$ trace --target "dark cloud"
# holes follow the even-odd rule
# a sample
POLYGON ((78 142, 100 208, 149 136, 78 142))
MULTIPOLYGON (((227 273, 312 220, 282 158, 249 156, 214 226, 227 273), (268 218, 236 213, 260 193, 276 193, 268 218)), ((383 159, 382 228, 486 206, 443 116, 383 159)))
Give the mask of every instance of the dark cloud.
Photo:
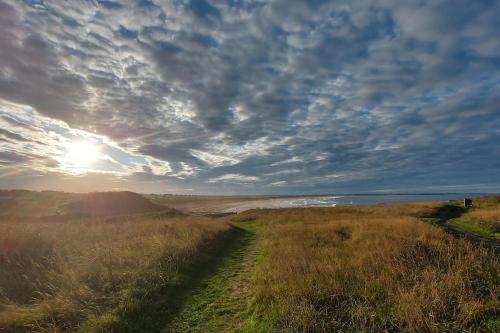
POLYGON ((0 162, 2 166, 13 164, 21 163, 30 161, 30 156, 20 155, 13 152, 0 152, 0 162))
POLYGON ((221 15, 218 9, 205 0, 191 0, 190 2, 189 0, 188 8, 199 17, 213 16, 219 19, 221 15))
POLYGON ((4 129, 0 128, 0 134, 8 139, 14 140, 17 141, 29 141, 20 135, 4 129))
POLYGON ((97 0, 97 3, 101 6, 107 9, 113 10, 114 9, 120 9, 123 7, 119 2, 104 0, 97 0))
MULTIPOLYGON (((201 191, 224 190, 235 192, 332 192, 339 189, 359 192, 381 188, 414 188, 438 185, 500 183, 498 142, 500 138, 500 46, 498 42, 500 6, 498 1, 432 0, 294 1, 130 1, 69 2, 47 1, 39 4, 0 1, 0 98, 9 103, 28 105, 41 114, 66 123, 72 128, 107 136, 130 153, 155 160, 130 176, 129 181, 174 185, 178 189, 189 188, 201 191), (162 169, 161 160, 170 167, 162 169)), ((0 134, 7 140, 20 140, 24 137, 5 127, 0 134)))
POLYGON ((2 50, 0 54, 0 60, 3 74, 0 78, 0 97, 10 101, 26 104, 32 106, 40 112, 57 118, 70 121, 75 119, 79 104, 87 99, 82 77, 78 74, 65 69, 52 45, 37 32, 34 26, 33 30, 23 27, 20 13, 11 6, 3 3, 0 18, 0 28, 2 32, 0 39, 2 50))

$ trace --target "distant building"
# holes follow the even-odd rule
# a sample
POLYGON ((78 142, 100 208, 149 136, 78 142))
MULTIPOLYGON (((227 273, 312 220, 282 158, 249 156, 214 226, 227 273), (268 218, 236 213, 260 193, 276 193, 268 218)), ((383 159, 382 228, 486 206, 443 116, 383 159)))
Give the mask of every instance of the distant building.
POLYGON ((464 208, 468 208, 473 206, 473 202, 471 198, 464 198, 464 201, 463 202, 464 208))

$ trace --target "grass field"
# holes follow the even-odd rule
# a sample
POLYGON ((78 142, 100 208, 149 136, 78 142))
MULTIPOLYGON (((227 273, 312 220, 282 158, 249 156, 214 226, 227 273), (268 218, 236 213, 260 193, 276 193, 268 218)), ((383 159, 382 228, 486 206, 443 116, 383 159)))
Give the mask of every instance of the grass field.
MULTIPOLYGON (((25 223, 21 221, 0 223, 0 326, 10 331, 73 331, 83 325, 89 330, 100 327, 119 326, 124 313, 132 313, 142 306, 141 302, 148 301, 150 291, 159 290, 166 294, 169 288, 177 288, 184 283, 183 269, 193 263, 214 241, 230 231, 230 226, 223 222, 199 217, 176 219, 134 217, 111 220, 99 219, 58 222, 37 222, 25 223)), ((145 315, 137 312, 134 316, 145 315)), ((167 305, 162 311, 169 310, 167 305)))
POLYGON ((464 240, 456 239, 437 228, 419 221, 411 215, 427 212, 435 208, 434 204, 414 204, 371 207, 359 207, 275 210, 247 212, 246 217, 261 225, 260 234, 263 253, 255 280, 254 309, 260 318, 261 330, 316 332, 347 331, 404 331, 419 332, 494 331, 499 329, 499 259, 486 249, 475 247, 464 240))
MULTIPOLYGON (((0 222, 0 331, 13 332, 264 332, 497 332, 500 328, 500 267, 498 258, 492 251, 454 237, 437 227, 419 220, 419 216, 430 216, 443 205, 435 202, 363 207, 308 208, 251 211, 220 219, 152 213, 143 215, 65 218, 52 220, 45 218, 15 219, 11 213, 0 222)), ((491 202, 466 213, 478 215, 482 208, 490 210, 497 203, 491 202)))
POLYGON ((474 233, 486 238, 500 240, 500 197, 482 197, 474 200, 474 206, 466 212, 460 217, 450 221, 450 224, 468 232, 474 233))

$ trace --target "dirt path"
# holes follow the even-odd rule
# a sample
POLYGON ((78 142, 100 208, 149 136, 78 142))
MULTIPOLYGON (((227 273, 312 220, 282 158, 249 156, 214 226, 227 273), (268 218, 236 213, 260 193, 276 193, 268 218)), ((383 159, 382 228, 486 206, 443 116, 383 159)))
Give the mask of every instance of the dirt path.
MULTIPOLYGON (((230 230, 211 242, 188 267, 181 268, 175 275, 162 282, 158 280, 154 283, 141 283, 135 287, 133 301, 116 309, 103 324, 93 331, 98 332, 221 332, 234 331, 244 322, 248 301, 248 290, 255 261, 255 237, 254 226, 251 222, 234 226, 230 230)), ((161 270, 161 261, 157 265, 161 270)))
POLYGON ((252 224, 237 225, 240 235, 225 255, 216 271, 205 278, 199 286, 195 288, 187 295, 186 300, 179 311, 162 332, 224 332, 241 330, 247 316, 249 293, 249 288, 255 264, 256 250, 254 229, 252 224))
POLYGON ((500 254, 500 244, 497 240, 488 239, 472 233, 463 230, 450 224, 449 223, 449 219, 440 224, 444 228, 449 232, 459 237, 465 238, 471 242, 476 244, 480 244, 486 247, 490 248, 494 250, 496 254, 500 254))
POLYGON ((444 205, 434 212, 432 217, 437 218, 437 224, 452 234, 456 236, 464 238, 475 244, 479 244, 486 247, 490 248, 494 250, 496 254, 500 254, 500 242, 482 237, 476 234, 471 233, 454 226, 449 223, 452 219, 460 217, 465 211, 465 209, 461 207, 453 205, 444 205))

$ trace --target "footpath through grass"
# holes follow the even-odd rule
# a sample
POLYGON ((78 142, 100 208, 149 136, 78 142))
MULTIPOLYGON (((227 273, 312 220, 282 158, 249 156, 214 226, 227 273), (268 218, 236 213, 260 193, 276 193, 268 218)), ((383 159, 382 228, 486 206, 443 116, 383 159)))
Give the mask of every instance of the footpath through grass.
POLYGON ((499 228, 500 222, 496 221, 475 221, 470 219, 464 218, 458 218, 449 221, 449 224, 467 232, 478 235, 485 238, 500 241, 500 235, 499 228))
MULTIPOLYGON (((234 227, 224 235, 215 240, 187 267, 180 270, 177 277, 168 279, 167 284, 160 281, 150 281, 146 278, 128 291, 130 295, 126 298, 133 301, 122 305, 112 313, 102 317, 96 322, 90 322, 84 331, 139 332, 199 332, 227 330, 232 326, 242 322, 241 316, 246 308, 245 290, 238 292, 232 289, 239 280, 248 278, 240 272, 245 264, 251 266, 251 258, 245 260, 253 243, 254 233, 251 225, 234 226, 234 227)), ((248 281, 241 281, 242 288, 248 288, 248 281)), ((157 272, 152 276, 162 276, 157 272)))
POLYGON ((248 301, 250 284, 255 264, 255 234, 254 225, 241 223, 236 226, 236 234, 226 245, 225 250, 217 268, 209 275, 202 279, 198 285, 189 292, 185 302, 177 315, 166 327, 163 332, 215 332, 242 331, 246 330, 246 319, 248 315, 248 301))
POLYGON ((500 200, 496 197, 481 197, 475 199, 475 206, 472 208, 463 208, 460 201, 454 202, 442 205, 435 208, 430 212, 426 212, 426 214, 417 216, 422 220, 435 225, 447 227, 451 226, 453 230, 456 230, 476 236, 495 241, 500 240, 500 200))

